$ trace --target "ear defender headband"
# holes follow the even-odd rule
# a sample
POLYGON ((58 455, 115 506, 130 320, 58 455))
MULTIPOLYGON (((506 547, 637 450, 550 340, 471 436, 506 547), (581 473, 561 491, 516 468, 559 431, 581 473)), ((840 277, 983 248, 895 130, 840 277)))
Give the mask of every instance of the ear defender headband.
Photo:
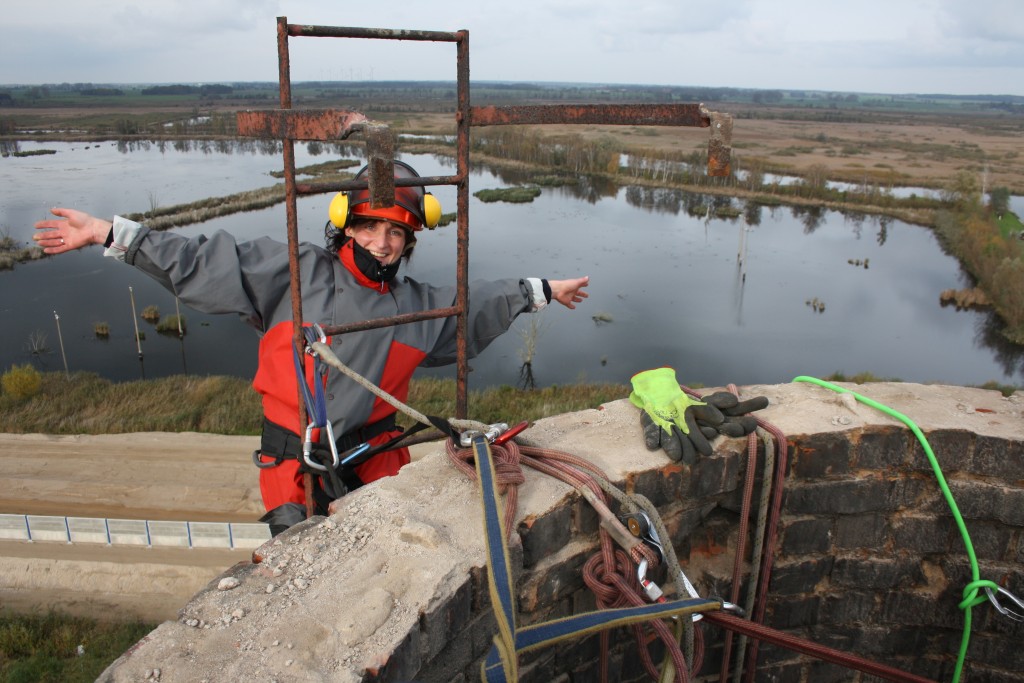
MULTIPOLYGON (((353 190, 345 192, 338 192, 331 200, 328 211, 330 222, 336 228, 341 230, 348 226, 355 217, 366 217, 387 220, 400 224, 414 231, 418 231, 425 227, 431 230, 438 224, 442 211, 439 201, 422 187, 395 187, 395 204, 391 207, 371 209, 369 198, 369 189, 353 190)), ((400 161, 394 161, 395 178, 421 177, 407 164, 400 161)), ((365 176, 368 167, 364 166, 355 176, 358 179, 365 176)))

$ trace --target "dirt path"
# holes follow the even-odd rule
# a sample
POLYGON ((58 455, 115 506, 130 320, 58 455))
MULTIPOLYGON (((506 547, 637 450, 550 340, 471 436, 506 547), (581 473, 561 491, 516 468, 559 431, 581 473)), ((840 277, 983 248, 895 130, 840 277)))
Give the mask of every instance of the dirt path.
MULTIPOLYGON (((251 453, 259 444, 259 436, 240 437, 193 433, 137 433, 133 434, 57 436, 34 434, 0 434, 0 513, 160 520, 254 522, 264 513, 258 487, 258 473, 251 460, 251 453)), ((195 593, 234 564, 252 558, 249 550, 149 548, 46 542, 0 541, 0 608, 25 613, 45 612, 50 609, 93 618, 140 619, 155 622, 176 618, 177 612, 195 593)), ((412 447, 414 459, 430 445, 424 444, 412 447)))
MULTIPOLYGON (((64 436, 0 434, 0 513, 163 520, 254 522, 263 514, 251 452, 258 446, 259 438, 195 434, 142 433, 126 435, 64 436)), ((0 541, 0 602, 3 608, 29 613, 54 609, 83 616, 158 621, 172 618, 192 595, 233 564, 250 559, 250 550, 231 550, 111 547, 106 545, 0 541)))

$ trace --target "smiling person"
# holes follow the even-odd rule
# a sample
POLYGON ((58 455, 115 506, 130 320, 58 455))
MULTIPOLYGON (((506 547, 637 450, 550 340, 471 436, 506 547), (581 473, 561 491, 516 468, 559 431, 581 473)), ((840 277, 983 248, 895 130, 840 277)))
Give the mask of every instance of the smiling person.
MULTIPOLYGON (((292 344, 293 333, 287 244, 265 237, 240 243, 224 231, 191 239, 169 232, 158 232, 117 215, 112 222, 73 209, 55 208, 50 211, 59 218, 36 222, 33 238, 49 254, 59 254, 92 245, 104 245, 106 255, 140 269, 193 308, 208 313, 237 313, 261 335, 258 366, 253 385, 262 398, 264 422, 260 451, 253 456, 260 468, 261 493, 267 514, 262 517, 275 535, 306 517, 301 450, 307 425, 299 425, 299 391, 292 344)), ((420 187, 396 187, 394 207, 372 209, 367 189, 338 194, 331 202, 325 233, 326 249, 305 242, 299 246, 303 322, 336 325, 454 306, 455 287, 436 287, 397 275, 401 261, 410 257, 420 230, 435 226, 441 212, 439 202, 420 187)), ((409 382, 417 367, 451 364, 456 361, 456 318, 449 317, 340 335, 327 341, 342 362, 402 402, 407 399, 409 382)), ((588 276, 562 280, 517 278, 470 283, 467 349, 472 358, 508 329, 519 313, 538 311, 553 300, 571 309, 587 297, 588 276)), ((338 371, 314 379, 313 363, 306 363, 306 386, 320 381, 339 454, 364 442, 379 446, 402 434, 395 424, 395 409, 338 371)), ((358 466, 338 468, 333 484, 315 479, 313 495, 317 514, 327 514, 329 502, 348 491, 396 472, 411 460, 407 447, 380 452, 358 466)), ((419 177, 409 165, 395 161, 395 178, 419 177)), ((365 166, 355 177, 365 177, 365 166)))

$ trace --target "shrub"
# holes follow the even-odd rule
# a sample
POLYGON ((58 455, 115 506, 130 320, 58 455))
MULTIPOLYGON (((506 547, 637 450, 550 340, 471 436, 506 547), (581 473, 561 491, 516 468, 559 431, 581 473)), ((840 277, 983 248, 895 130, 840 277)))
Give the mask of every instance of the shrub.
POLYGON ((150 305, 142 310, 141 317, 148 322, 155 323, 160 319, 160 315, 159 308, 155 305, 150 305))
POLYGON ((27 364, 19 366, 14 366, 0 378, 4 392, 19 400, 30 398, 38 394, 41 389, 41 374, 32 366, 27 364))
POLYGON ((110 330, 108 322, 95 322, 94 325, 94 333, 96 337, 107 338, 110 334, 110 330))
POLYGON ((181 335, 187 332, 186 320, 184 316, 168 315, 162 318, 156 325, 157 332, 164 334, 179 334, 179 319, 181 335))

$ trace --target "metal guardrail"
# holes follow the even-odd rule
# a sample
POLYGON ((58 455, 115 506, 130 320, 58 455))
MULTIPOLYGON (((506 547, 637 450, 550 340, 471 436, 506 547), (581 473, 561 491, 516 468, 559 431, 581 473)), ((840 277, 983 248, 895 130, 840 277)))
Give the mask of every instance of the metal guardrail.
POLYGON ((269 526, 261 523, 244 523, 165 521, 50 516, 35 515, 0 514, 0 540, 76 543, 153 547, 255 549, 271 538, 269 526))

